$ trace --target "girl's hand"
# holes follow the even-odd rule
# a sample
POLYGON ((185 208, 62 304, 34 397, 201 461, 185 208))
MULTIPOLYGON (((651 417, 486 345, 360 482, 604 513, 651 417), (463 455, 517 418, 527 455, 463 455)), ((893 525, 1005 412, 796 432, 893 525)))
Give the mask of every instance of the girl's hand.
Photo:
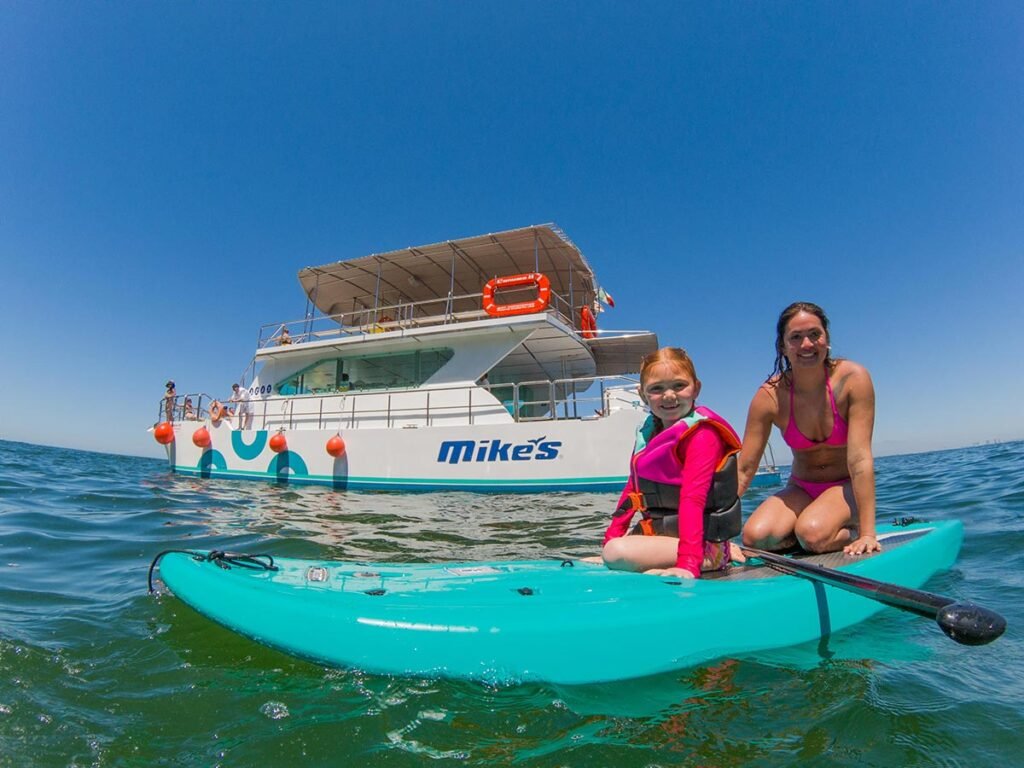
POLYGON ((872 535, 860 537, 846 546, 843 551, 848 555, 859 555, 882 550, 881 546, 876 537, 872 535))
POLYGON ((661 569, 650 569, 643 572, 646 575, 671 576, 686 579, 692 579, 696 578, 691 572, 685 569, 676 567, 661 569))

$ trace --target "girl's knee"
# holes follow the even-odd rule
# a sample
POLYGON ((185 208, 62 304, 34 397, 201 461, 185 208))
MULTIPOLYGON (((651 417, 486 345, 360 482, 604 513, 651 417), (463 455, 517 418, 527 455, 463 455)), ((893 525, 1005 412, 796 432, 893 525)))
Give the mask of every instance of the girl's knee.
POLYGON ((628 560, 627 553, 628 548, 623 536, 612 539, 606 543, 602 549, 602 558, 606 566, 612 567, 628 560))

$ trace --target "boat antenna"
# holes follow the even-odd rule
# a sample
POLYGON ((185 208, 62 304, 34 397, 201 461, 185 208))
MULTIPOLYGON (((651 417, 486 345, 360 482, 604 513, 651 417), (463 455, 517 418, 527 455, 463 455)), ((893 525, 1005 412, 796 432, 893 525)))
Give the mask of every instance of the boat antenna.
POLYGON ((535 267, 534 272, 539 272, 539 243, 538 232, 537 228, 534 228, 534 245, 535 267))

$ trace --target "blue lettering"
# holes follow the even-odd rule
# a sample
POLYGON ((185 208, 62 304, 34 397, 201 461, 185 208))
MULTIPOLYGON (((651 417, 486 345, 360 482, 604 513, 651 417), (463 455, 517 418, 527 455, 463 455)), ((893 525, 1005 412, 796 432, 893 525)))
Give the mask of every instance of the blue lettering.
POLYGON ((518 445, 512 448, 512 461, 521 461, 528 460, 530 455, 534 449, 534 445, 529 443, 524 445, 518 445))
POLYGON ((482 462, 486 460, 488 440, 481 441, 477 450, 476 457, 476 462, 482 462))
POLYGON ((509 461, 509 450, 511 447, 511 443, 502 443, 500 440, 496 439, 491 444, 487 460, 492 462, 497 460, 504 461, 509 461))
POLYGON ((461 461, 471 461, 476 441, 468 440, 466 441, 442 441, 437 460, 439 462, 447 461, 453 465, 461 461))
POLYGON ((462 462, 480 462, 546 460, 558 458, 562 441, 548 441, 544 437, 529 440, 521 444, 514 444, 497 439, 473 440, 448 440, 441 443, 437 461, 455 464, 462 462))
POLYGON ((562 444, 561 441, 547 441, 545 442, 541 442, 538 447, 538 452, 536 456, 536 460, 550 460, 556 458, 558 455, 558 450, 562 444))

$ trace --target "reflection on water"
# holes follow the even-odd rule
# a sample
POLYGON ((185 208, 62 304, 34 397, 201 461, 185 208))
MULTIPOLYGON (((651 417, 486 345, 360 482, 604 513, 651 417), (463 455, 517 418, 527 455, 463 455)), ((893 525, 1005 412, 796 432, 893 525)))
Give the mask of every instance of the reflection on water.
POLYGON ((318 486, 287 486, 241 481, 201 481, 171 475, 167 493, 183 502, 173 507, 174 522, 183 538, 201 536, 273 539, 276 546, 312 551, 321 559, 421 561, 527 559, 596 554, 615 499, 609 494, 486 495, 456 492, 415 494, 340 491, 318 486))

